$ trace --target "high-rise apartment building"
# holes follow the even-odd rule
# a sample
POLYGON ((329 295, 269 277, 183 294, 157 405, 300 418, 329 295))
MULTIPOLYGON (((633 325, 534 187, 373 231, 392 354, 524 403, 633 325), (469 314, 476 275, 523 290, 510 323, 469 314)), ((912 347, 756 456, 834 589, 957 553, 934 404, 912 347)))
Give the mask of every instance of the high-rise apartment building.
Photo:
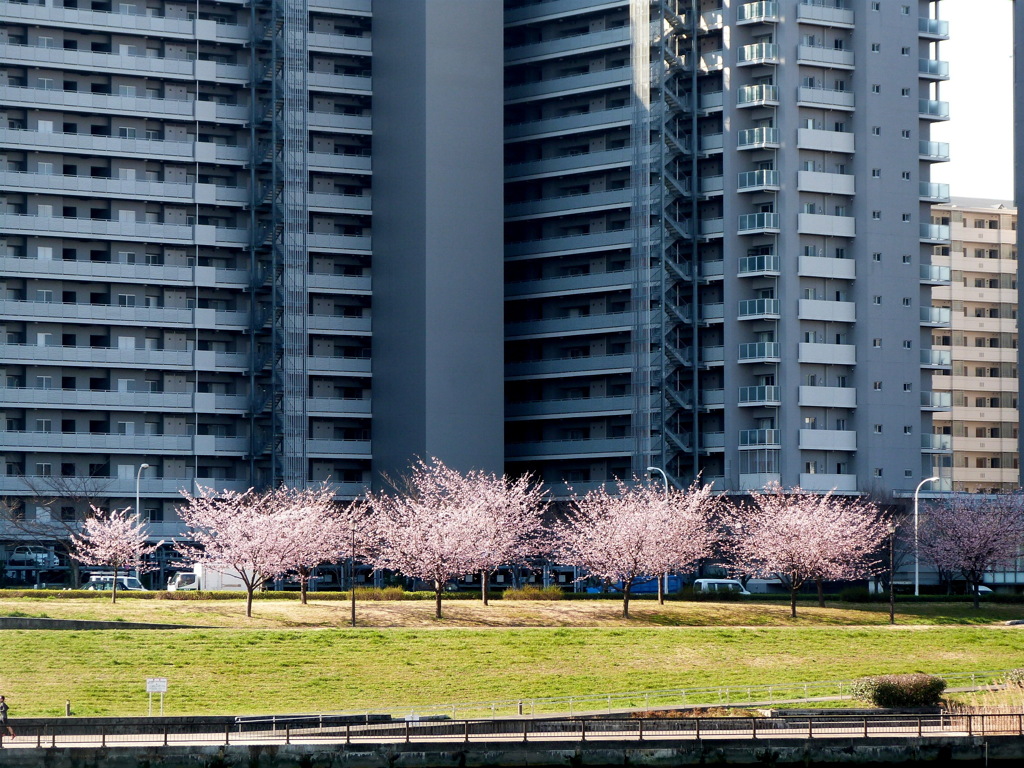
POLYGON ((933 306, 950 308, 951 328, 935 332, 932 340, 933 356, 952 367, 936 371, 933 388, 936 408, 934 423, 936 432, 950 436, 953 451, 952 472, 953 491, 1003 493, 1020 488, 1017 446, 1018 430, 1017 213, 1010 203, 992 200, 954 198, 951 203, 933 207, 934 222, 951 227, 951 246, 938 246, 932 260, 936 270, 950 270, 951 282, 933 289, 933 306))
POLYGON ((913 490, 920 477, 948 475, 948 441, 932 432, 931 334, 949 324, 949 310, 930 307, 932 246, 947 239, 949 228, 931 223, 929 206, 947 193, 929 180, 930 164, 948 159, 947 146, 930 141, 930 125, 949 116, 938 90, 948 71, 937 50, 948 33, 935 1, 850 3, 839 0, 748 2, 602 3, 556 0, 506 3, 507 459, 511 467, 540 469, 545 480, 582 487, 657 465, 683 483, 697 472, 726 490, 759 489, 768 482, 853 492, 913 490))
POLYGON ((949 116, 937 89, 947 74, 937 48, 947 34, 936 0, 727 2, 720 0, 265 0, 3 0, 0 4, 0 371, 4 460, 0 494, 31 499, 26 517, 80 516, 84 497, 131 504, 137 486, 152 519, 168 519, 180 487, 333 481, 347 497, 418 456, 437 455, 458 466, 535 471, 558 490, 564 479, 578 489, 659 466, 680 484, 700 473, 724 490, 745 491, 772 482, 845 492, 902 491, 934 472, 948 479, 949 441, 933 432, 932 336, 949 327, 949 309, 931 307, 932 249, 949 235, 929 214, 944 192, 929 182, 929 164, 946 159, 946 147, 930 141, 930 124, 949 116), (86 490, 42 504, 46 488, 86 490))

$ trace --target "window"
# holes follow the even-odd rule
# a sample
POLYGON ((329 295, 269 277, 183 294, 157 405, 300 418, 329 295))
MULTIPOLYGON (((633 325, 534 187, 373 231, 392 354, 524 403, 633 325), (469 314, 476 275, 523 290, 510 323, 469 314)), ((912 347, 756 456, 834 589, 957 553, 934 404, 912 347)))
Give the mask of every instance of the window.
POLYGON ((911 180, 911 173, 908 171, 903 171, 901 175, 903 180, 911 180))
POLYGON ((879 210, 874 210, 876 211, 872 211, 872 219, 875 220, 880 220, 881 218, 881 211, 879 210))
POLYGON ((904 222, 910 222, 911 220, 911 214, 907 213, 903 213, 901 219, 904 222))
POLYGON ((876 295, 872 297, 872 303, 876 305, 881 305, 882 301, 882 300, 881 296, 877 295, 876 295))
POLYGON ((881 176, 881 169, 879 168, 873 168, 871 174, 873 178, 880 178, 881 176))
POLYGON ((129 294, 118 294, 118 305, 122 307, 132 307, 136 306, 136 296, 129 294))
POLYGON ((882 339, 880 338, 873 338, 872 342, 872 346, 875 348, 880 348, 882 345, 882 339))
POLYGON ((907 307, 911 307, 912 301, 910 297, 904 297, 902 300, 903 306, 907 307))
POLYGON ((913 427, 910 425, 904 425, 903 430, 904 434, 913 434, 913 427))
POLYGON ((879 252, 874 252, 872 255, 872 260, 876 262, 881 262, 882 258, 882 254, 879 252))
POLYGON ((907 129, 902 129, 901 134, 902 138, 906 139, 910 139, 911 137, 911 131, 907 129))
POLYGON ((883 477, 883 472, 882 468, 874 468, 873 471, 873 476, 879 478, 883 477))
POLYGON ((871 51, 874 52, 880 52, 881 48, 880 43, 872 43, 871 46, 871 51))
POLYGON ((880 93, 881 89, 881 88, 880 84, 872 84, 871 88, 871 92, 876 94, 880 93))
POLYGON ((881 5, 880 0, 873 0, 871 3, 871 10, 874 11, 879 11, 881 5))
POLYGON ((882 382, 880 381, 874 381, 873 384, 873 390, 878 391, 882 390, 882 382))
POLYGON ((911 264, 912 262, 912 258, 910 254, 904 254, 902 257, 902 263, 907 264, 911 264))
POLYGON ((906 392, 911 392, 913 389, 913 385, 909 382, 905 382, 903 385, 903 391, 906 392))
POLYGON ((883 430, 883 426, 880 424, 874 424, 873 427, 873 432, 876 434, 882 434, 883 430))
POLYGON ((52 465, 49 463, 37 463, 35 469, 35 474, 38 476, 52 476, 52 465))
POLYGON ((911 94, 911 89, 909 88, 902 88, 901 91, 901 96, 905 97, 909 97, 911 94))
POLYGON ((879 136, 881 135, 881 127, 879 126, 872 126, 871 130, 872 134, 872 135, 879 136))
POLYGON ((910 15, 910 6, 906 5, 902 5, 904 6, 901 6, 901 14, 904 15, 910 15))
POLYGON ((911 349, 912 347, 912 341, 910 340, 904 340, 903 343, 903 348, 906 349, 911 349))
POLYGON ((905 56, 909 56, 911 51, 910 47, 905 46, 901 48, 901 55, 905 56))

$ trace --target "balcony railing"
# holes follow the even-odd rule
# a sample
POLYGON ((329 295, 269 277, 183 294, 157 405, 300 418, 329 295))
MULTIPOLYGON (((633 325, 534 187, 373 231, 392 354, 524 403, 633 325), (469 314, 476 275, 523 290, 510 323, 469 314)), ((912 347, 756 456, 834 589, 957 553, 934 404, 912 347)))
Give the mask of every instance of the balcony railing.
POLYGON ((738 315, 740 319, 748 318, 752 319, 759 318, 779 318, 781 309, 781 301, 777 299, 755 299, 751 300, 744 300, 739 302, 738 315))
POLYGON ((940 451, 944 452, 952 450, 952 435, 923 434, 922 437, 922 449, 928 451, 940 451))
POLYGON ((947 326, 951 324, 951 309, 938 307, 921 307, 921 323, 926 325, 947 326))
POLYGON ((919 154, 922 159, 943 162, 950 160, 950 148, 948 143, 944 142, 937 142, 921 140, 919 144, 919 154))
POLYGON ((742 276, 765 275, 770 275, 779 274, 781 270, 781 258, 777 255, 769 254, 741 257, 738 262, 738 275, 742 276))
POLYGON ((781 432, 777 429, 750 429, 739 431, 739 447, 758 447, 781 446, 781 432))
POLYGON ((950 189, 949 184, 942 183, 919 182, 919 196, 923 201, 932 202, 949 202, 950 198, 950 189))
POLYGON ((939 392, 921 391, 921 408, 927 410, 948 410, 952 408, 952 392, 939 392))
POLYGON ((938 242, 945 242, 950 240, 950 227, 947 225, 922 223, 920 227, 920 239, 925 241, 938 242))
POLYGON ((758 127, 760 128, 745 129, 738 132, 737 149, 755 149, 762 148, 773 145, 779 145, 780 141, 780 132, 778 128, 770 127, 758 127))
POLYGON ((749 22, 773 22, 778 20, 778 3, 771 0, 768 1, 752 2, 741 5, 738 9, 737 19, 740 23, 749 22))
POLYGON ((743 46, 739 49, 738 56, 739 63, 761 63, 774 62, 778 61, 779 47, 777 43, 757 43, 743 46))
POLYGON ((740 344, 738 350, 738 360, 742 362, 777 362, 781 360, 781 345, 777 342, 756 342, 740 344))
POLYGON ((947 266, 931 265, 925 264, 920 266, 920 278, 922 282, 942 284, 951 283, 951 268, 947 266))
POLYGON ((949 75, 949 65, 947 61, 919 58, 919 73, 924 76, 941 79, 948 79, 949 75))
POLYGON ((778 386, 749 386, 739 388, 738 402, 742 405, 777 405, 781 403, 781 388, 778 386))
POLYGON ((926 35, 931 37, 948 38, 949 34, 949 26, 948 22, 944 20, 921 17, 919 20, 919 34, 926 35))
POLYGON ((928 99, 919 99, 919 112, 920 116, 928 119, 945 120, 950 118, 949 103, 944 101, 928 99))
POLYGON ((779 213, 762 212, 761 213, 741 214, 739 217, 738 228, 741 233, 749 233, 771 231, 779 231, 781 227, 781 218, 779 213))
POLYGON ((780 173, 776 170, 756 170, 754 171, 739 172, 738 176, 737 187, 739 191, 758 190, 769 188, 777 188, 780 184, 780 173))
POLYGON ((743 86, 738 90, 738 106, 747 106, 761 104, 778 104, 779 100, 778 87, 774 85, 765 84, 743 86))
POLYGON ((928 367, 950 367, 952 363, 952 353, 948 350, 921 350, 921 365, 928 367))

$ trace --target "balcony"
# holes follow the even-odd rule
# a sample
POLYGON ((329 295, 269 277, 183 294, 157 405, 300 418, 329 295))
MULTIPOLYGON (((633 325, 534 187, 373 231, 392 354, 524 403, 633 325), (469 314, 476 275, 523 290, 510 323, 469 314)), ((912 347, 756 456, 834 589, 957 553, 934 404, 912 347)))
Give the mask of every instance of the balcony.
POLYGON ((628 127, 632 120, 632 109, 627 107, 613 109, 590 111, 507 125, 504 132, 506 140, 513 141, 555 137, 567 134, 573 134, 581 130, 604 130, 619 127, 628 127))
POLYGON ((530 4, 508 9, 505 12, 504 19, 506 24, 517 26, 524 23, 546 20, 560 21, 562 16, 571 16, 592 12, 592 0, 548 0, 548 2, 530 4))
POLYGON ((630 396, 615 396, 613 397, 594 397, 507 403, 505 410, 506 417, 511 420, 517 420, 538 418, 577 417, 599 417, 631 414, 636 399, 630 396))
POLYGON ((366 376, 371 374, 371 359, 362 357, 334 356, 320 356, 312 355, 307 358, 307 368, 310 373, 323 374, 339 374, 355 376, 366 376))
POLYGON ((778 2, 770 1, 750 2, 739 6, 737 14, 737 18, 738 24, 766 23, 773 23, 779 21, 778 8, 778 2))
POLYGON ((920 200, 924 202, 937 203, 948 203, 950 200, 950 191, 949 184, 941 183, 937 183, 919 182, 919 192, 920 200))
POLYGON ((700 392, 700 406, 705 410, 718 410, 724 408, 725 402, 725 392, 721 389, 707 389, 700 392))
POLYGON ((921 436, 922 440, 922 451, 932 453, 947 453, 952 451, 952 435, 942 434, 925 434, 921 436))
POLYGON ((937 286, 944 285, 951 285, 951 268, 947 266, 942 266, 926 264, 920 265, 920 280, 922 284, 933 285, 937 286))
POLYGON ((810 386, 800 385, 798 392, 798 405, 806 407, 841 408, 856 408, 856 387, 810 386))
POLYGON ((564 172, 609 170, 613 168, 630 166, 632 159, 632 148, 628 148, 573 154, 514 164, 506 166, 505 171, 507 179, 524 179, 558 175, 564 172))
POLYGON ((737 139, 737 149, 742 150, 750 150, 772 148, 779 148, 781 144, 780 132, 778 128, 768 127, 746 129, 739 131, 737 139))
POLYGON ((311 438, 306 441, 306 447, 308 454, 311 458, 352 459, 364 459, 371 458, 371 444, 369 440, 351 440, 341 439, 311 438))
POLYGON ((779 213, 765 212, 757 213, 743 214, 739 215, 738 226, 738 234, 743 235, 777 233, 781 233, 781 217, 779 213))
POLYGON ((368 134, 372 132, 372 118, 361 114, 355 115, 341 113, 309 111, 306 116, 309 129, 317 129, 327 131, 335 131, 368 134))
POLYGON ((951 311, 949 308, 933 307, 921 307, 920 322, 921 326, 942 328, 951 326, 951 311))
POLYGON ((919 36, 935 40, 949 40, 949 26, 948 22, 940 19, 936 19, 921 17, 919 20, 919 36))
POLYGON ((752 300, 743 300, 739 302, 738 311, 738 320, 774 320, 779 319, 781 311, 781 301, 777 299, 754 299, 752 300))
POLYGON ((724 106, 724 92, 720 91, 710 91, 701 93, 698 102, 698 110, 704 113, 708 113, 722 110, 724 106))
POLYGON ((80 452, 106 452, 154 455, 162 454, 191 455, 206 436, 176 435, 133 435, 102 433, 33 432, 8 430, 1 433, 4 446, 9 450, 80 452))
POLYGON ((699 228, 699 234, 701 238, 714 238, 723 236, 724 232, 724 219, 704 219, 700 221, 699 228))
POLYGON ((771 407, 781 406, 781 388, 777 386, 749 386, 739 388, 738 401, 738 405, 742 407, 760 406, 771 407))
POLYGON ((10 191, 17 191, 30 194, 47 191, 57 194, 71 194, 78 193, 93 196, 102 196, 126 199, 164 201, 175 203, 213 203, 243 205, 249 202, 249 190, 244 187, 231 187, 206 184, 158 182, 143 180, 0 171, 0 185, 10 191))
POLYGON ((781 345, 777 342, 756 342, 752 343, 739 344, 737 360, 741 363, 777 363, 781 362, 781 345))
POLYGON ((371 50, 371 37, 326 33, 319 33, 309 32, 306 36, 309 50, 318 49, 324 50, 334 54, 349 54, 360 55, 369 54, 371 50))
POLYGON ((921 409, 925 411, 940 412, 952 411, 952 393, 947 391, 945 392, 939 392, 921 391, 921 409))
POLYGON ((369 76, 346 75, 338 75, 328 72, 320 72, 310 71, 307 76, 307 84, 311 90, 321 90, 332 92, 356 94, 370 96, 372 91, 372 80, 369 76))
POLYGON ((950 115, 948 102, 928 99, 919 99, 919 116, 923 119, 944 121, 949 119, 950 115))
POLYGON ((933 224, 922 223, 920 226, 920 238, 922 242, 941 244, 947 244, 950 239, 950 229, 949 225, 933 224))
POLYGON ((506 456, 513 458, 578 458, 582 459, 591 458, 629 456, 634 448, 635 439, 628 437, 618 438, 603 438, 568 440, 545 440, 526 443, 511 443, 506 445, 506 456))
POLYGON ((505 364, 505 376, 512 381, 531 378, 555 378, 561 376, 574 376, 588 373, 597 374, 617 374, 631 371, 633 364, 633 355, 596 355, 587 356, 511 362, 505 364))
POLYGON ((215 162, 240 165, 249 161, 250 153, 247 147, 220 145, 207 142, 185 142, 119 138, 73 133, 43 133, 38 131, 0 128, 0 143, 10 148, 50 151, 59 150, 70 153, 121 156, 155 160, 215 162))
POLYGON ((799 45, 797 51, 797 63, 815 66, 822 66, 841 69, 854 69, 855 57, 853 51, 817 46, 799 45))
POLYGON ((547 216, 564 215, 568 213, 582 213, 629 207, 633 198, 633 190, 628 188, 589 193, 552 197, 507 204, 504 210, 506 221, 519 220, 536 216, 547 216))
POLYGON ((742 449, 770 447, 781 447, 781 431, 777 429, 748 429, 739 431, 738 447, 742 449))
POLYGON ((856 276, 856 262, 852 259, 811 256, 800 256, 798 260, 798 274, 802 277, 815 277, 829 279, 855 280, 856 276))
POLYGON ((834 215, 807 213, 799 213, 797 225, 799 234, 821 235, 828 237, 846 237, 851 238, 856 236, 856 221, 854 217, 842 215, 834 215))
POLYGON ((741 257, 738 261, 738 267, 737 276, 744 277, 777 276, 781 274, 781 261, 779 256, 772 254, 764 254, 741 257))
POLYGON ((778 87, 774 85, 764 84, 748 85, 740 87, 737 94, 737 106, 741 108, 757 106, 778 106, 779 102, 779 98, 778 87))
POLYGON ((777 64, 779 61, 779 46, 775 43, 754 43, 756 44, 746 45, 739 48, 737 60, 739 66, 744 66, 758 64, 777 64))
POLYGON ((766 489, 770 486, 781 484, 781 475, 777 473, 741 473, 739 476, 739 483, 738 490, 743 491, 762 491, 766 489))
POLYGON ((801 488, 805 491, 821 493, 835 492, 844 493, 852 493, 857 491, 857 476, 852 474, 801 473, 799 483, 801 488))
POLYGON ((950 350, 921 350, 921 368, 936 368, 940 369, 952 367, 952 354, 950 350))
POLYGON ((165 120, 184 120, 208 122, 228 122, 242 124, 251 117, 248 106, 219 104, 214 102, 190 99, 181 100, 149 97, 70 91, 6 85, 0 87, 0 98, 12 105, 24 108, 45 107, 70 111, 107 114, 112 112, 130 114, 137 117, 165 120))
POLYGON ((740 172, 738 175, 737 186, 737 192, 770 191, 778 190, 780 187, 780 175, 778 171, 774 170, 757 170, 753 171, 740 172))
POLYGON ((949 144, 945 142, 934 142, 921 140, 919 143, 919 159, 931 162, 948 162, 950 158, 949 144))
MULTIPOLYGON (((202 396, 187 392, 179 393, 136 391, 78 390, 60 389, 0 387, 0 405, 19 408, 32 407, 66 409, 77 409, 130 410, 193 411, 196 400, 202 396)), ((243 398, 244 402, 248 404, 248 398, 243 398)))
POLYGON ((701 156, 709 156, 713 154, 717 154, 722 152, 724 148, 724 135, 720 133, 708 134, 700 136, 699 149, 701 156))
POLYGON ((949 65, 947 61, 919 58, 919 73, 922 78, 930 80, 949 80, 949 65))
POLYGON ((0 300, 0 316, 25 321, 85 321, 104 324, 124 324, 146 326, 191 326, 198 324, 204 327, 214 327, 213 310, 181 308, 123 306, 105 304, 65 303, 39 301, 9 300, 0 300))
POLYGON ((725 445, 725 436, 723 432, 703 432, 700 437, 700 450, 707 453, 714 452, 723 452, 725 445))
POLYGON ((242 246, 248 243, 249 230, 216 227, 209 225, 190 225, 129 221, 115 221, 104 219, 52 217, 34 215, 3 213, 0 217, 0 226, 13 233, 52 236, 56 233, 97 238, 143 242, 160 242, 193 245, 242 246))
POLYGON ((720 323, 724 321, 725 313, 724 304, 720 303, 707 303, 700 306, 700 320, 702 324, 720 323))
POLYGON ((723 365, 725 361, 725 351, 723 346, 706 346, 700 348, 700 353, 699 364, 705 368, 715 367, 723 365))
POLYGON ((528 102, 541 98, 564 97, 576 94, 590 93, 598 89, 627 88, 633 83, 630 67, 618 67, 616 68, 563 76, 520 85, 506 87, 504 93, 506 105, 528 102))
POLYGON ((813 429, 800 429, 799 434, 799 449, 804 450, 835 451, 857 451, 857 432, 850 430, 813 429))
POLYGON ((797 101, 799 106, 814 107, 825 107, 847 111, 853 111, 855 107, 855 98, 852 92, 840 90, 799 86, 797 94, 797 101))
POLYGON ((626 46, 630 41, 630 27, 625 26, 525 44, 505 49, 505 65, 556 59, 569 54, 576 55, 587 54, 605 49, 626 46))
POLYGON ((308 414, 323 416, 344 416, 355 417, 370 416, 372 411, 370 398, 335 398, 311 397, 306 400, 308 414))
POLYGON ((602 250, 606 248, 631 248, 633 230, 624 229, 588 234, 557 236, 534 240, 507 243, 505 249, 506 256, 511 257, 544 254, 583 252, 602 250))
POLYGON ((855 176, 850 174, 810 171, 798 171, 797 186, 799 191, 826 194, 851 196, 855 195, 855 176))
POLYGON ((797 134, 797 147, 801 149, 848 154, 855 154, 855 138, 853 133, 809 128, 799 128, 797 134))
POLYGON ((511 338, 553 338, 563 335, 575 335, 614 332, 626 332, 632 329, 635 319, 634 313, 628 312, 572 316, 505 323, 506 335, 511 338))
POLYGON ((310 314, 307 318, 307 329, 312 332, 335 333, 341 333, 349 335, 368 335, 371 331, 372 322, 370 317, 352 317, 337 315, 326 315, 310 314))
POLYGON ((592 292, 597 289, 612 290, 631 290, 633 275, 632 270, 619 270, 611 272, 598 272, 575 275, 556 276, 534 280, 510 283, 506 283, 506 297, 511 298, 542 297, 592 292))
POLYGON ((854 27, 855 17, 854 12, 846 7, 848 3, 838 0, 803 0, 797 8, 797 20, 828 26, 850 28, 854 27))
POLYGON ((367 174, 371 172, 371 160, 369 156, 354 154, 308 152, 307 157, 307 163, 310 170, 339 173, 341 172, 359 174, 367 174))
POLYGON ((719 259, 719 260, 701 262, 699 266, 699 278, 703 281, 708 282, 716 280, 722 280, 725 274, 724 261, 719 259))
POLYGON ((798 299, 798 318, 802 320, 828 322, 852 323, 856 322, 856 306, 854 302, 845 301, 810 299, 798 299))
POLYGON ((809 342, 801 342, 798 346, 798 363, 834 365, 856 365, 856 346, 848 344, 836 344, 809 342))

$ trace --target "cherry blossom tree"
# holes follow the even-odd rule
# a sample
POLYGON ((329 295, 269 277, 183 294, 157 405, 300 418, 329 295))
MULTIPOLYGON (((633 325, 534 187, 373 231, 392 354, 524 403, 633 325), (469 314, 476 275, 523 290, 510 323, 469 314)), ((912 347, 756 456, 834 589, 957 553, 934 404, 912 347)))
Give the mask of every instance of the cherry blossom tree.
POLYGON ((523 564, 542 550, 543 516, 549 505, 546 490, 528 474, 514 479, 472 470, 463 479, 463 489, 466 499, 479 502, 485 528, 478 542, 482 603, 488 605, 488 588, 491 574, 501 566, 523 564))
POLYGON ((733 533, 726 545, 730 569, 757 577, 778 577, 789 587, 791 599, 791 616, 796 617, 796 598, 803 586, 811 581, 860 578, 872 572, 877 566, 875 554, 887 533, 887 528, 880 520, 877 508, 872 503, 838 497, 831 493, 819 494, 808 493, 797 487, 785 491, 775 484, 762 493, 752 493, 752 503, 736 506, 726 513, 727 528, 733 533))
POLYGON ((987 497, 964 494, 954 494, 940 503, 927 506, 920 530, 919 546, 922 554, 940 570, 963 575, 971 589, 974 607, 979 608, 979 589, 985 573, 997 567, 1014 565, 1024 544, 1024 503, 1019 495, 1005 494, 987 497))
POLYGON ((633 483, 617 482, 614 495, 603 486, 580 497, 573 496, 570 511, 564 520, 553 526, 554 556, 558 562, 582 568, 590 575, 611 583, 620 583, 623 595, 623 618, 629 618, 629 602, 633 587, 639 582, 671 571, 688 569, 698 560, 711 554, 715 538, 710 522, 713 507, 709 493, 695 485, 685 491, 674 491, 667 501, 660 490, 635 479, 633 483))
POLYGON ((418 461, 393 493, 373 496, 372 506, 376 543, 372 556, 375 567, 400 571, 404 575, 432 583, 435 591, 435 616, 442 619, 441 595, 446 583, 452 579, 482 569, 485 564, 482 554, 493 520, 482 495, 468 493, 466 478, 436 458, 428 462, 418 461))
POLYGON ((220 493, 208 488, 200 488, 197 497, 182 491, 186 504, 179 511, 181 519, 189 528, 193 544, 179 546, 185 558, 196 564, 219 569, 230 569, 237 572, 247 591, 246 616, 251 617, 254 592, 271 579, 282 574, 295 565, 295 540, 290 528, 296 524, 296 513, 292 508, 279 506, 276 492, 258 493, 251 489, 244 492, 226 491, 220 493))
POLYGON ((109 567, 113 569, 112 602, 116 602, 119 571, 136 570, 140 572, 151 570, 145 559, 162 544, 148 545, 144 526, 135 514, 130 514, 130 508, 106 512, 96 507, 91 507, 91 514, 83 523, 81 535, 71 534, 71 557, 85 565, 109 567))

